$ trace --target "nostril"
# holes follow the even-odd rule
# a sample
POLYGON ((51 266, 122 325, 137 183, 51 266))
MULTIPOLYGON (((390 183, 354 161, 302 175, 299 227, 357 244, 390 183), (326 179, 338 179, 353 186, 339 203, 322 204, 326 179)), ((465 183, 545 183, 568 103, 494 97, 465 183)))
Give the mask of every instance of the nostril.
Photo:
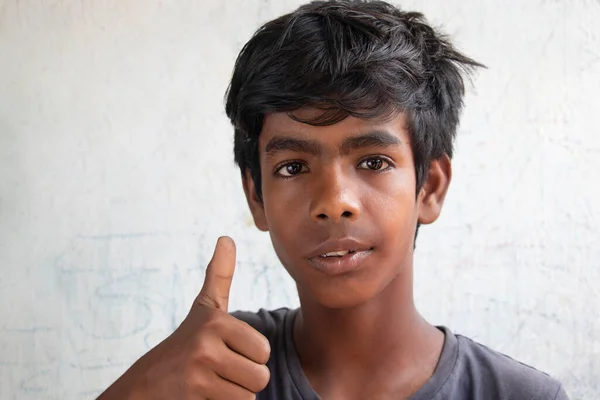
POLYGON ((352 216, 352 213, 348 211, 344 211, 346 212, 343 212, 342 217, 344 217, 348 218, 352 216))
POLYGON ((326 219, 327 219, 327 216, 324 214, 320 214, 316 217, 318 217, 318 219, 323 219, 321 220, 326 219))

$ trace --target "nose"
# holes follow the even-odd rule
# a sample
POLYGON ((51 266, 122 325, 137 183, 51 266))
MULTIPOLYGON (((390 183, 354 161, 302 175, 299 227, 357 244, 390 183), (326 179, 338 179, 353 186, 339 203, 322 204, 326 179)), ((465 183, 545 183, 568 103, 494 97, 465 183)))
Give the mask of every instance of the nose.
POLYGON ((329 221, 333 222, 350 221, 356 220, 360 213, 360 201, 355 191, 347 178, 342 175, 341 171, 331 171, 320 175, 318 183, 314 187, 313 199, 310 206, 310 214, 312 219, 317 222, 329 221))

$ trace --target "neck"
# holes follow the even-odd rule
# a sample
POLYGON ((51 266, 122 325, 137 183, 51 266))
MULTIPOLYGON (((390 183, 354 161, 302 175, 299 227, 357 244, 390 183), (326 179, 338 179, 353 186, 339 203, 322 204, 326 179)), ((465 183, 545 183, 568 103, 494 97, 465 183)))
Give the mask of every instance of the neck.
POLYGON ((412 266, 397 275, 379 295, 365 303, 351 308, 333 309, 321 306, 300 293, 301 311, 296 320, 294 335, 297 350, 306 375, 314 386, 327 386, 326 381, 339 382, 342 375, 359 386, 361 381, 372 380, 375 375, 388 375, 379 377, 384 381, 389 381, 389 376, 411 375, 413 381, 418 378, 411 374, 417 364, 422 374, 427 375, 425 380, 430 376, 434 369, 440 354, 443 342, 443 334, 423 319, 414 306, 413 291, 412 266), (429 366, 423 371, 425 363, 429 366))

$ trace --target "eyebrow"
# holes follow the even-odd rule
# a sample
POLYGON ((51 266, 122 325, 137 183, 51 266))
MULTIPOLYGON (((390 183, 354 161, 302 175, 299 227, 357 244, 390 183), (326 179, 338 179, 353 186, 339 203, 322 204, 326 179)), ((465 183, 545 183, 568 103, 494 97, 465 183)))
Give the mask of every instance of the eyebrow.
MULTIPOLYGON (((375 147, 382 148, 393 146, 402 145, 402 141, 396 136, 385 130, 375 130, 346 138, 339 148, 339 154, 346 155, 353 151, 365 148, 375 147)), ((268 156, 272 156, 278 152, 288 151, 304 153, 312 155, 318 155, 323 152, 323 148, 321 144, 313 140, 301 139, 284 136, 272 138, 266 146, 265 150, 268 156)))
POLYGON ((278 152, 287 151, 306 153, 312 155, 319 155, 322 151, 322 146, 318 142, 311 140, 300 139, 289 137, 274 137, 267 143, 265 150, 268 155, 273 155, 278 152))
POLYGON ((369 132, 347 138, 340 147, 340 154, 346 155, 355 150, 374 147, 380 148, 384 148, 401 145, 402 141, 396 136, 385 130, 375 130, 369 132))

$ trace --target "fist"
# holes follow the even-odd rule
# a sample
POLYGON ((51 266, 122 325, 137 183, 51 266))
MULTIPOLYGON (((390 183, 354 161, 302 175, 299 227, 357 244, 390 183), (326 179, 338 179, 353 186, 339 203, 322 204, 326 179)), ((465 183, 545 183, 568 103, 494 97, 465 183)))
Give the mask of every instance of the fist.
POLYGON ((266 364, 271 353, 268 339, 249 325, 231 316, 228 312, 228 299, 235 266, 235 244, 229 237, 223 237, 218 240, 212 259, 207 267, 205 281, 187 316, 181 324, 171 335, 141 358, 99 398, 104 400, 129 398, 134 399, 183 399, 238 400, 255 399, 257 393, 263 390, 269 382, 270 374, 266 364))

